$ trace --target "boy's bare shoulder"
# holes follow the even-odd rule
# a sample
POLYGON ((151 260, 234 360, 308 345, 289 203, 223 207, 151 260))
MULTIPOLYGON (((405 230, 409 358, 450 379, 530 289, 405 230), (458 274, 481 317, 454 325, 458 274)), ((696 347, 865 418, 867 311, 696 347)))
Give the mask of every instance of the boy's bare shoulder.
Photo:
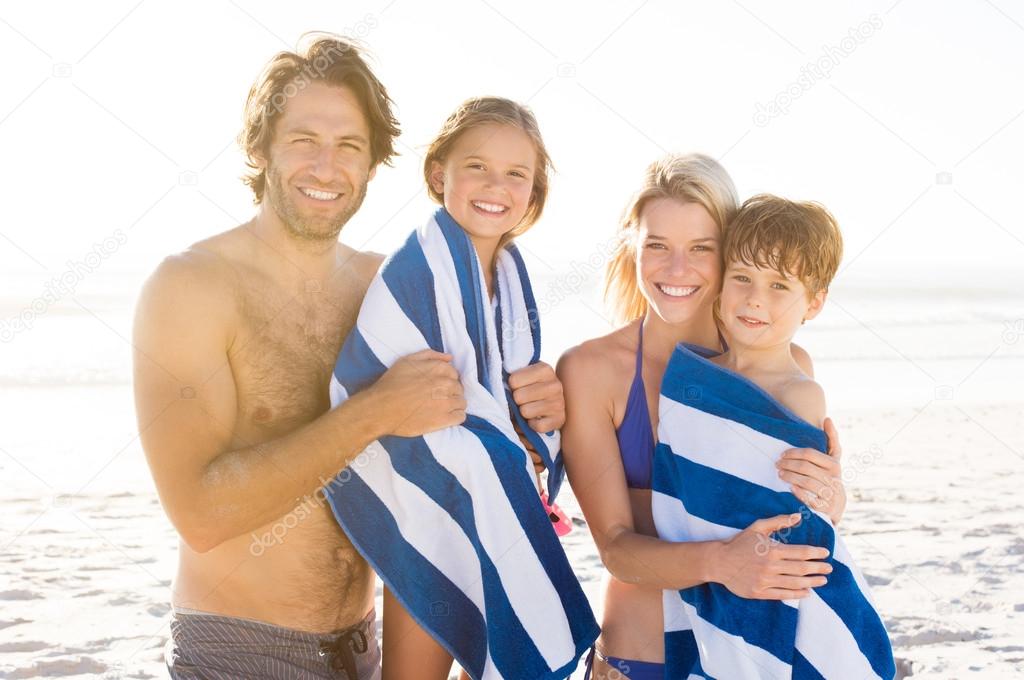
POLYGON ((810 378, 804 377, 797 377, 782 387, 779 392, 778 397, 781 402, 798 416, 816 427, 822 427, 826 413, 826 402, 824 390, 817 382, 810 378))
POLYGON ((790 345, 792 357, 799 367, 808 377, 814 378, 813 362, 808 352, 797 344, 792 344, 790 345))

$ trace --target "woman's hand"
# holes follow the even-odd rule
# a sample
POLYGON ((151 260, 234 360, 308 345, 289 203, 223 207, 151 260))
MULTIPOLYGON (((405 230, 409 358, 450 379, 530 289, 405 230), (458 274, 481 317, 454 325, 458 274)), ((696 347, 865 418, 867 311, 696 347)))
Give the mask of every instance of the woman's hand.
POLYGON ((737 596, 749 599, 766 599, 773 600, 796 599, 808 596, 812 588, 823 586, 827 581, 825 574, 831 573, 832 567, 826 562, 818 561, 829 557, 828 549, 812 546, 783 544, 771 538, 771 534, 799 524, 801 514, 791 514, 758 520, 729 540, 721 543, 717 553, 713 556, 709 581, 720 583, 737 596))
POLYGON ((829 443, 829 453, 825 454, 810 448, 789 449, 782 455, 777 463, 779 477, 790 484, 793 494, 807 506, 828 516, 834 525, 838 525, 846 506, 846 491, 841 478, 841 469, 840 462, 842 451, 838 438, 838 433, 831 419, 825 418, 824 427, 829 443))

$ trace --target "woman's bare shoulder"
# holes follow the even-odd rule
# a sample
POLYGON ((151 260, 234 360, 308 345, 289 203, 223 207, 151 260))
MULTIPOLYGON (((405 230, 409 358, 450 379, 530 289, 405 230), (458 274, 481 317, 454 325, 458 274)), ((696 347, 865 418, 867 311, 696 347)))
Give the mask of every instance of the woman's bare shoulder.
POLYGON ((636 321, 600 336, 586 340, 566 350, 558 361, 557 371, 562 382, 577 383, 585 381, 589 389, 613 388, 618 387, 624 374, 632 372, 637 340, 636 321))

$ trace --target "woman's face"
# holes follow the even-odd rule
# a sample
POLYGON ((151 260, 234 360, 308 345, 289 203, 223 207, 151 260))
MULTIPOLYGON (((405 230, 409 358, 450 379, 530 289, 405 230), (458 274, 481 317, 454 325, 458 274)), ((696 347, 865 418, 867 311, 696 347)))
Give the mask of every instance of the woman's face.
POLYGON ((637 269, 638 283, 652 310, 668 324, 685 323, 698 318, 703 314, 711 316, 713 303, 720 290, 722 275, 719 251, 720 235, 718 226, 708 211, 698 203, 684 203, 668 198, 659 198, 648 202, 641 213, 637 237, 637 269))

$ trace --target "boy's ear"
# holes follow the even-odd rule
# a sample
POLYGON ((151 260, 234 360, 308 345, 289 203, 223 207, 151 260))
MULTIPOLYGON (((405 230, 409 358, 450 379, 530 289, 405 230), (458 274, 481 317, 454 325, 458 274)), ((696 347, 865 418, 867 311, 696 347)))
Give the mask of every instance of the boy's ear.
POLYGON ((827 296, 827 290, 822 290, 814 294, 811 298, 808 305, 808 309, 804 316, 804 320, 813 319, 819 314, 823 307, 827 296))
POLYGON ((441 163, 435 160, 436 161, 432 161, 429 179, 430 185, 435 193, 444 195, 444 169, 441 163))
POLYGON ((367 181, 368 182, 371 180, 375 177, 376 172, 378 165, 373 165, 368 174, 367 181))

